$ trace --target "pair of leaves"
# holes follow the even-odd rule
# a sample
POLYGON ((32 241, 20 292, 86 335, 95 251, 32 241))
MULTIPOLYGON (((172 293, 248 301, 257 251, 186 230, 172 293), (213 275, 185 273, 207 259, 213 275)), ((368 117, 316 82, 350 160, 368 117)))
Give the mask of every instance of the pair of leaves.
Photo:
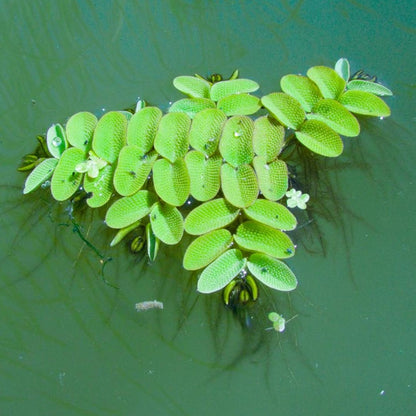
POLYGON ((295 289, 297 285, 296 277, 286 264, 276 259, 261 253, 253 253, 248 259, 244 257, 241 251, 237 249, 231 249, 226 251, 207 267, 204 270, 201 274, 198 281, 197 290, 202 293, 211 293, 222 289, 244 270, 246 266, 253 275, 265 285, 277 290, 286 291, 290 291, 295 289))

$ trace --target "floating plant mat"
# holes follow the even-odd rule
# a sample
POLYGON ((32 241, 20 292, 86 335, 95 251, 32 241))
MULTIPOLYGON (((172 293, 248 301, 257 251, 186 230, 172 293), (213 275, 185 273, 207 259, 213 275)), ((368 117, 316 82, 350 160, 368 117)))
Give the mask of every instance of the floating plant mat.
MULTIPOLYGON (((260 88, 255 81, 239 78, 237 70, 227 81, 216 75, 206 79, 199 76, 180 76, 174 79, 173 85, 188 97, 172 103, 166 115, 158 108, 139 101, 134 111, 110 111, 99 119, 90 112, 81 112, 70 117, 65 125, 53 124, 44 136, 38 136, 39 143, 35 152, 25 156, 19 171, 30 171, 23 190, 24 194, 50 186, 52 199, 68 202, 74 216, 80 200, 91 209, 103 208, 105 224, 114 231, 113 247, 129 235, 135 235, 131 251, 146 250, 150 261, 156 261, 160 244, 179 245, 185 233, 193 237, 183 256, 183 268, 199 274, 195 290, 204 294, 222 291, 224 303, 233 309, 254 303, 261 294, 259 285, 286 292, 294 290, 299 282, 286 262, 295 255, 296 247, 289 234, 298 227, 296 215, 315 202, 300 189, 294 189, 290 166, 300 161, 293 159, 293 148, 306 147, 309 153, 333 158, 342 154, 345 140, 360 135, 358 116, 388 117, 391 110, 380 97, 391 95, 391 91, 361 71, 351 76, 349 62, 341 58, 334 67, 314 66, 303 75, 286 75, 280 80, 281 92, 272 92, 260 98, 253 94, 260 88)), ((270 318, 276 330, 284 330, 284 318, 274 311, 270 318)))

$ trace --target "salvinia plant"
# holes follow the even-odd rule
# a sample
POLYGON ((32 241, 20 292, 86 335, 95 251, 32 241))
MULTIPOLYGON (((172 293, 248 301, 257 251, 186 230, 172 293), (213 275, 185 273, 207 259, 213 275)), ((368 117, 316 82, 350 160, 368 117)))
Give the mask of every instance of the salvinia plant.
POLYGON ((312 152, 325 157, 337 157, 343 152, 344 140, 360 135, 360 125, 355 115, 388 117, 391 110, 379 96, 391 95, 391 91, 360 71, 351 77, 347 59, 340 59, 333 68, 314 65, 305 75, 285 75, 280 82, 281 92, 274 92, 258 98, 254 93, 260 87, 255 81, 239 78, 237 70, 227 81, 216 75, 206 79, 199 76, 178 76, 172 84, 187 97, 173 103, 165 114, 158 108, 139 101, 134 112, 110 111, 99 118, 89 112, 79 112, 70 117, 65 125, 53 124, 44 138, 39 137, 44 155, 27 155, 20 170, 31 171, 25 182, 24 194, 49 185, 52 197, 57 201, 71 200, 82 192, 90 208, 106 207, 105 224, 115 230, 112 246, 134 231, 141 231, 138 250, 146 240, 148 257, 154 262, 160 243, 174 245, 180 243, 185 232, 194 237, 184 253, 183 264, 184 269, 198 272, 197 290, 203 294, 223 290, 224 303, 243 305, 258 298, 258 282, 278 291, 293 291, 297 285, 297 279, 284 260, 295 255, 295 246, 287 233, 297 228, 297 221, 293 211, 306 208, 310 196, 290 187, 286 149, 291 145, 304 146, 312 152))

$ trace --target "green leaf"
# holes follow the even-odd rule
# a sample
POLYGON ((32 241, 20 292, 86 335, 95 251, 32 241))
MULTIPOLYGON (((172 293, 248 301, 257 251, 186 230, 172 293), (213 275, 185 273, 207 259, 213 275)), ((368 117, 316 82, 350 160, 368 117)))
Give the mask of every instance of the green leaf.
POLYGON ((54 124, 48 129, 46 137, 47 146, 49 151, 52 156, 59 159, 67 147, 67 141, 65 131, 61 124, 54 124))
POLYGON ((254 155, 252 141, 254 126, 253 120, 246 116, 234 116, 227 120, 224 126, 219 145, 219 149, 222 156, 228 163, 235 167, 239 166, 243 164, 251 163, 254 155))
POLYGON ((91 207, 96 208, 102 206, 108 202, 112 195, 114 189, 113 186, 113 181, 114 167, 111 165, 106 165, 105 167, 99 170, 99 174, 96 178, 92 178, 88 175, 84 176, 84 189, 87 193, 91 192, 93 196, 87 199, 87 204, 91 207))
POLYGON ((200 78, 191 76, 177 76, 173 81, 174 87, 183 93, 191 97, 200 98, 210 98, 210 89, 211 87, 209 82, 200 78))
POLYGON ((298 75, 290 74, 282 77, 280 83, 282 91, 291 96, 299 102, 301 106, 306 112, 310 112, 312 108, 316 103, 318 101, 323 98, 316 84, 308 78, 304 76, 298 75))
POLYGON ((278 123, 274 118, 267 116, 257 118, 254 122, 253 138, 252 139, 254 152, 258 155, 264 157, 267 162, 269 162, 275 159, 281 151, 284 141, 284 136, 285 132, 283 126, 278 123))
POLYGON ((194 117, 189 134, 189 144, 195 149, 209 156, 211 156, 217 149, 223 127, 228 117, 221 110, 215 109, 207 109, 200 112, 194 117))
POLYGON ((181 239, 184 231, 183 218, 181 214, 177 208, 160 202, 155 204, 150 213, 150 221, 153 232, 157 238, 166 244, 171 245, 177 244, 181 239))
POLYGON ((74 147, 72 147, 65 150, 60 159, 54 171, 51 182, 51 192, 54 199, 59 201, 63 201, 71 197, 76 192, 80 185, 83 174, 76 172, 75 167, 85 159, 85 155, 83 151, 74 147))
POLYGON ((248 93, 253 92, 259 89, 259 85, 254 81, 247 79, 240 78, 238 79, 221 81, 214 84, 211 88, 210 96, 212 100, 217 101, 229 96, 244 93, 248 93))
POLYGON ((285 258, 292 257, 295 252, 295 246, 289 237, 281 231, 255 221, 250 220, 240 224, 234 237, 234 239, 241 248, 252 251, 258 251, 269 255, 276 258, 285 258))
POLYGON ((311 68, 307 71, 307 75, 311 80, 315 82, 320 90, 324 98, 328 98, 337 99, 344 90, 346 85, 346 81, 339 76, 336 71, 331 68, 323 66, 316 66, 311 68))
POLYGON ((220 188, 220 172, 222 161, 221 155, 215 155, 211 157, 207 157, 199 151, 194 150, 187 153, 185 160, 190 179, 190 193, 196 200, 205 201, 213 199, 217 194, 220 188))
POLYGON ((168 112, 170 113, 175 112, 179 112, 187 114, 192 120, 196 114, 206 109, 212 108, 216 108, 215 104, 212 100, 205 98, 185 98, 175 102, 169 107, 168 112))
POLYGON ((360 126, 358 120, 341 104, 338 101, 330 99, 322 99, 313 108, 311 113, 307 115, 307 119, 313 119, 322 121, 337 133, 349 137, 355 137, 359 135, 360 131, 360 126))
POLYGON ((157 238, 152 229, 151 223, 149 222, 146 226, 146 232, 147 250, 148 256, 150 260, 151 261, 155 261, 156 258, 158 253, 160 244, 160 240, 157 238))
POLYGON ((297 285, 297 280, 295 276, 288 266, 281 261, 261 253, 253 253, 249 258, 247 264, 249 271, 261 282, 265 285, 273 289, 281 291, 290 291, 295 289, 297 285))
POLYGON ((246 258, 243 258, 241 251, 234 249, 225 252, 212 263, 204 269, 199 278, 197 286, 197 290, 201 293, 212 293, 225 287, 236 276, 243 270, 246 264, 246 258))
POLYGON ((193 209, 186 217, 184 225, 186 233, 193 235, 201 235, 216 229, 224 227, 234 221, 237 217, 239 213, 239 209, 231 205, 223 198, 219 198, 204 203, 193 209))
POLYGON ((146 190, 142 190, 133 195, 121 198, 114 202, 107 211, 105 219, 106 224, 111 228, 124 228, 134 223, 149 214, 153 206, 158 200, 157 196, 151 192, 146 190))
POLYGON ((52 176, 54 170, 58 163, 58 159, 54 158, 49 158, 44 160, 34 168, 27 178, 25 182, 24 191, 23 189, 23 194, 26 194, 36 189, 52 176))
POLYGON ((386 117, 391 115, 390 109, 387 105, 382 99, 375 95, 371 93, 363 91, 353 90, 348 90, 339 98, 339 102, 344 105, 346 109, 354 113, 359 114, 380 117, 386 117))
POLYGON ((293 129, 297 129, 302 122, 304 121, 305 117, 305 112, 298 101, 294 98, 287 94, 283 93, 272 93, 262 97, 261 101, 264 106, 280 123, 293 129))
POLYGON ((340 58, 336 63, 335 67, 335 71, 344 81, 348 82, 348 81, 350 77, 350 66, 348 60, 345 58, 340 58))
POLYGON ((136 146, 139 148, 142 155, 147 154, 153 147, 154 141, 162 115, 162 111, 156 107, 144 107, 132 116, 131 120, 129 122, 127 132, 127 144, 136 146))
POLYGON ((264 197, 272 201, 276 201, 282 198, 286 193, 288 186, 288 172, 286 163, 281 160, 275 160, 269 164, 264 157, 256 156, 253 161, 253 165, 256 173, 260 190, 264 197))
POLYGON ((343 143, 339 135, 322 121, 316 120, 308 120, 300 126, 299 130, 295 132, 296 137, 301 143, 312 151, 318 154, 329 157, 337 157, 343 152, 343 143))
POLYGON ((258 199, 249 207, 244 209, 245 214, 250 218, 259 222, 284 231, 296 229, 297 223, 296 217, 284 206, 276 202, 263 199, 258 199))
POLYGON ((222 229, 218 229, 210 232, 197 238, 188 246, 183 259, 183 265, 186 270, 196 270, 205 267, 217 258, 231 246, 232 242, 232 235, 228 230, 222 229))
POLYGON ((118 161, 113 180, 115 189, 120 195, 125 196, 131 195, 137 192, 143 185, 147 179, 156 160, 158 155, 155 151, 152 151, 147 154, 143 155, 142 150, 137 146, 133 145, 129 145, 122 148, 119 155, 118 161))
POLYGON ((169 113, 162 117, 154 142, 154 147, 159 154, 173 163, 178 159, 184 157, 188 149, 188 135, 191 124, 191 120, 188 115, 181 113, 169 113))
POLYGON ((118 231, 113 239, 110 244, 111 248, 112 247, 116 245, 127 235, 135 229, 141 226, 141 221, 139 220, 126 227, 122 228, 118 231))
POLYGON ((227 116, 240 115, 251 115, 257 112, 261 107, 261 103, 259 98, 249 94, 235 94, 222 98, 217 104, 217 108, 223 111, 227 116))
POLYGON ((99 121, 95 129, 92 145, 93 150, 98 157, 105 160, 110 163, 114 163, 117 159, 121 149, 125 144, 126 139, 127 121, 126 117, 118 111, 112 111, 103 115, 99 121))
POLYGON ((91 149, 94 131, 97 124, 97 117, 93 114, 89 112, 79 112, 70 117, 70 118, 66 124, 66 134, 68 142, 73 146, 78 148, 82 150, 86 153, 91 149))
POLYGON ((188 198, 190 191, 190 180, 186 165, 183 159, 179 159, 174 163, 169 162, 168 160, 163 158, 156 161, 153 167, 153 181, 155 189, 160 198, 171 205, 180 206, 184 204, 188 198))
POLYGON ((253 169, 250 165, 242 165, 236 168, 226 163, 221 166, 221 187, 225 197, 234 206, 242 208, 250 206, 256 199, 259 191, 257 179, 253 169))
POLYGON ((364 80, 353 80, 347 83, 347 90, 356 90, 368 92, 380 96, 389 96, 393 95, 392 91, 386 87, 382 85, 375 82, 364 80))

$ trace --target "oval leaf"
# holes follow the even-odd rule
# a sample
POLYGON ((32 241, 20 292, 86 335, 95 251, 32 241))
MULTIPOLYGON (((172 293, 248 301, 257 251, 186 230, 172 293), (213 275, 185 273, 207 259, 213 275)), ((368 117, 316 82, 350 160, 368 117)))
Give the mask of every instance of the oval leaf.
POLYGON ((152 149, 157 130, 162 116, 162 111, 156 107, 145 107, 133 115, 129 122, 127 132, 127 144, 137 146, 140 150, 142 155, 146 154, 152 149))
POLYGON ((175 112, 179 112, 187 114, 192 120, 197 113, 205 109, 212 108, 216 108, 215 104, 212 100, 205 98, 185 98, 175 102, 169 107, 168 112, 170 113, 175 112))
POLYGON ((209 156, 211 156, 217 149, 223 127, 227 119, 227 117, 222 110, 214 109, 207 109, 198 113, 193 120, 189 134, 189 144, 195 149, 209 156))
POLYGON ((260 156, 264 157, 267 162, 274 160, 277 157, 281 150, 283 145, 285 132, 283 126, 278 123, 274 118, 268 116, 264 116, 256 119, 254 123, 253 139, 253 148, 255 153, 260 156))
POLYGON ((174 87, 183 93, 191 97, 200 98, 210 98, 210 89, 211 87, 209 82, 204 80, 197 77, 189 76, 179 76, 173 79, 173 83, 174 87))
POLYGON ((225 287, 236 276, 243 270, 246 264, 246 258, 243 258, 241 251, 234 249, 225 252, 206 268, 200 275, 197 286, 197 290, 201 293, 212 293, 225 287))
POLYGON ((190 192, 190 180, 186 165, 183 159, 179 159, 174 163, 169 162, 167 159, 158 159, 153 166, 153 181, 156 192, 165 202, 175 206, 182 206, 186 201, 190 192))
POLYGON ((270 163, 267 162, 265 158, 258 156, 254 158, 253 163, 258 180, 258 184, 261 192, 265 198, 272 201, 276 201, 282 198, 286 193, 288 186, 288 171, 286 163, 280 160, 276 160, 270 163))
POLYGON ((249 94, 235 94, 222 98, 217 104, 217 108, 223 111, 227 116, 240 115, 251 115, 257 112, 261 107, 261 103, 259 98, 249 94))
POLYGON ((387 105, 382 99, 375 95, 368 92, 362 91, 352 90, 348 90, 339 98, 339 102, 344 105, 346 109, 354 113, 359 114, 380 117, 386 117, 391 115, 390 109, 387 105))
POLYGON ((297 225, 296 217, 284 206, 276 202, 263 199, 258 199, 249 207, 244 209, 245 214, 250 218, 264 224, 271 226, 271 227, 286 231, 295 229, 297 225))
POLYGON ((392 91, 386 87, 378 83, 364 80, 351 80, 347 85, 347 90, 356 90, 368 92, 380 96, 389 96, 393 95, 392 91))
POLYGON ((154 147, 158 153, 173 163, 178 159, 184 157, 188 149, 188 134, 191 123, 189 116, 183 113, 169 113, 162 117, 154 142, 154 147))
POLYGON ((205 267, 217 258, 231 246, 232 242, 232 235, 228 230, 222 229, 218 229, 210 232, 197 238, 188 246, 183 259, 183 265, 186 270, 196 270, 205 267))
POLYGON ((225 197, 230 203, 237 207, 241 207, 242 208, 250 206, 256 199, 259 191, 257 179, 253 169, 250 165, 242 165, 236 168, 226 163, 221 166, 221 187, 225 197))
POLYGON ((193 235, 200 235, 225 226, 233 222, 239 213, 239 209, 231 205, 223 198, 219 198, 204 203, 192 210, 187 216, 184 224, 186 232, 193 235))
POLYGON ((115 189, 120 195, 125 196, 131 195, 137 192, 142 187, 149 175, 158 155, 155 151, 150 152, 144 155, 142 153, 142 149, 134 145, 129 145, 122 148, 119 155, 117 166, 115 172, 113 181, 115 189))
POLYGON ((263 97, 262 97, 261 101, 264 106, 280 123, 293 129, 297 129, 305 119, 305 112, 302 107, 300 103, 294 98, 287 94, 283 93, 272 93, 263 97))
POLYGON ((121 149, 125 144, 126 139, 127 121, 126 117, 118 111, 112 111, 103 115, 98 122, 94 132, 92 147, 98 157, 105 160, 110 163, 114 163, 117 159, 121 149))
POLYGON ((296 251, 293 243, 287 235, 281 231, 255 221, 250 220, 240 224, 234 237, 234 239, 241 248, 252 251, 258 251, 269 255, 276 258, 285 258, 292 257, 296 251))
POLYGON ((89 193, 92 193, 92 196, 87 199, 87 203, 89 206, 94 208, 102 206, 108 202, 112 195, 114 189, 113 186, 113 181, 114 167, 111 165, 106 165, 104 168, 100 169, 97 177, 92 178, 88 175, 84 175, 84 190, 89 193))
POLYGON ((254 155, 252 141, 254 126, 253 120, 246 116, 235 116, 228 119, 224 126, 219 145, 219 149, 222 156, 228 163, 235 167, 239 166, 243 164, 251 163, 254 155))
POLYGON ((343 143, 339 135, 324 123, 318 120, 307 120, 295 133, 298 140, 312 151, 318 154, 329 157, 337 157, 343 152, 343 143))
POLYGON ((307 115, 307 119, 313 119, 322 121, 339 134, 349 137, 357 137, 360 131, 360 126, 358 120, 341 104, 337 101, 332 99, 322 99, 313 108, 312 113, 307 115))
POLYGON ((249 258, 247 264, 249 270, 258 280, 270 288, 282 291, 290 291, 295 289, 297 285, 297 280, 294 274, 286 264, 276 259, 261 253, 254 253, 249 258))
POLYGON ((219 154, 208 158, 202 153, 194 150, 187 153, 185 160, 190 179, 190 193, 196 200, 205 201, 213 199, 217 194, 220 188, 220 172, 222 161, 222 159, 219 154))
POLYGON ((150 221, 153 232, 157 238, 166 244, 171 245, 177 244, 182 238, 184 229, 183 222, 183 217, 177 208, 167 204, 162 203, 158 203, 154 205, 150 214, 150 221))
POLYGON ((227 80, 218 82, 214 84, 211 88, 210 96, 212 100, 217 101, 221 100, 225 97, 236 94, 247 93, 253 92, 259 89, 259 85, 254 81, 247 79, 241 79, 227 80))
POLYGON ((339 76, 336 71, 331 68, 323 66, 316 66, 311 68, 307 71, 307 75, 318 87, 322 94, 324 98, 328 98, 337 99, 344 90, 346 85, 346 81, 339 76))
POLYGON ((107 211, 105 219, 106 224, 111 228, 124 228, 134 223, 148 214, 149 214, 153 206, 158 200, 157 196, 153 193, 146 190, 142 190, 131 196, 124 197, 114 202, 107 211))
POLYGON ((67 141, 65 131, 61 124, 54 124, 48 129, 46 137, 47 145, 48 149, 52 156, 59 159, 67 147, 67 141))
POLYGON ((57 165, 59 160, 55 158, 50 158, 43 160, 40 164, 35 167, 26 179, 23 194, 26 194, 36 189, 52 176, 52 174, 57 165))
POLYGON ((70 118, 66 124, 66 134, 68 142, 73 146, 78 148, 82 150, 86 153, 91 149, 94 131, 97 124, 97 117, 93 114, 89 112, 79 112, 70 117, 70 118))
POLYGON ((350 77, 350 66, 348 60, 345 58, 341 58, 336 62, 335 66, 335 70, 338 75, 345 81, 348 82, 348 81, 350 77))
POLYGON ((51 182, 51 193, 55 200, 62 201, 68 199, 76 192, 80 185, 83 174, 76 171, 75 168, 78 164, 84 161, 85 155, 83 151, 74 147, 72 147, 65 150, 60 159, 54 171, 51 182))
POLYGON ((301 106, 306 112, 310 112, 312 108, 316 103, 318 101, 323 98, 316 84, 308 78, 304 76, 298 75, 290 74, 281 78, 280 84, 282 91, 291 96, 299 102, 301 106))

